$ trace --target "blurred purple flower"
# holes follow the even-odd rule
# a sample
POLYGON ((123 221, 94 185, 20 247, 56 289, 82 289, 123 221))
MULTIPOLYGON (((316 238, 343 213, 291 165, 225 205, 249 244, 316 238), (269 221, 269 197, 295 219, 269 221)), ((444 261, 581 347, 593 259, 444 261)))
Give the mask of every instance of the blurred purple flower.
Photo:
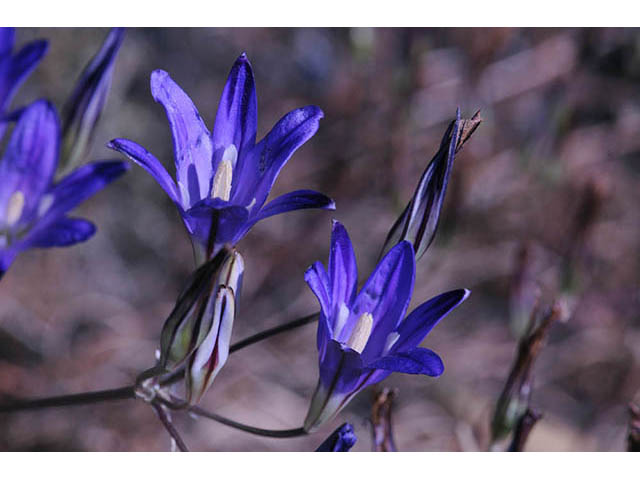
POLYGON ((58 162, 60 137, 58 118, 55 108, 46 100, 39 100, 25 108, 13 131, 0 162, 0 279, 9 267, 18 253, 27 249, 70 245, 87 240, 95 233, 95 226, 87 220, 65 216, 68 212, 126 171, 128 165, 121 161, 99 162, 86 165, 76 170, 57 183, 52 183, 58 162))
POLYGON ((308 106, 294 110, 285 115, 261 141, 256 144, 257 116, 257 103, 253 74, 248 58, 243 52, 232 67, 220 101, 213 130, 210 134, 192 101, 164 70, 155 70, 151 76, 151 89, 154 99, 164 106, 173 134, 177 183, 173 180, 157 159, 143 147, 128 139, 113 139, 108 146, 124 154, 144 168, 152 175, 177 206, 194 245, 211 258, 225 243, 236 244, 255 223, 268 217, 289 211, 308 208, 335 209, 333 201, 323 194, 308 190, 299 190, 285 194, 264 205, 277 176, 292 154, 316 132, 323 114, 317 106, 308 106))
POLYGON ((72 168, 81 162, 87 153, 91 138, 105 104, 109 91, 116 57, 124 38, 125 28, 112 28, 100 49, 85 68, 78 81, 72 94, 67 101, 63 109, 62 132, 62 161, 64 170, 72 168))
POLYGON ((44 40, 37 40, 26 45, 17 54, 12 54, 14 45, 15 29, 3 27, 0 30, 0 138, 4 131, 6 120, 12 116, 6 112, 13 96, 20 85, 33 70, 44 55, 48 47, 48 43, 44 40))
POLYGON ((334 220, 328 270, 318 261, 306 271, 305 279, 320 302, 321 308, 317 338, 320 378, 304 424, 305 430, 312 431, 325 422, 330 420, 363 388, 381 381, 393 372, 438 376, 445 370, 441 359, 432 350, 417 347, 434 326, 469 295, 469 290, 461 289, 441 294, 416 308, 408 317, 404 316, 410 302, 415 279, 415 261, 413 249, 409 242, 403 241, 392 248, 379 263, 358 294, 356 292, 358 273, 352 244, 344 227, 334 220))
POLYGON ((333 432, 316 450, 316 452, 348 452, 354 446, 357 441, 357 437, 355 433, 352 425, 348 423, 344 423, 333 432))

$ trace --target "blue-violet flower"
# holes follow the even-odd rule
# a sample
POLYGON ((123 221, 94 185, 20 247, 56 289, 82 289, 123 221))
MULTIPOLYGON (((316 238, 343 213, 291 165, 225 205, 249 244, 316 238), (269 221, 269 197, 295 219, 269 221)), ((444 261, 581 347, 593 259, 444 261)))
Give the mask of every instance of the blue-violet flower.
POLYGON ((58 117, 55 108, 46 100, 39 100, 28 106, 20 116, 9 140, 0 163, 0 279, 19 253, 29 248, 42 247, 66 246, 87 240, 95 233, 95 226, 87 220, 68 217, 66 213, 94 194, 127 170, 128 165, 120 161, 95 162, 77 169, 57 183, 53 183, 53 177, 58 163, 60 136, 58 117))
POLYGON ((316 450, 316 452, 346 452, 350 451, 357 441, 357 437, 355 433, 352 425, 348 423, 344 423, 333 432, 316 450))
POLYGON ((173 133, 176 174, 176 183, 153 154, 131 140, 114 138, 109 144, 110 148, 119 151, 144 168, 152 175, 176 205, 193 242, 199 263, 212 256, 226 243, 236 244, 255 223, 265 218, 289 211, 307 208, 335 209, 333 201, 323 194, 308 190, 299 190, 285 194, 264 205, 277 176, 292 154, 316 132, 323 114, 317 106, 308 106, 294 110, 285 115, 261 141, 256 144, 257 116, 257 101, 252 68, 244 52, 236 61, 232 68, 221 97, 212 133, 209 132, 192 101, 164 70, 155 70, 151 76, 151 89, 154 99, 164 106, 173 133))
POLYGON ((416 308, 410 315, 404 318, 413 291, 415 274, 415 261, 413 249, 409 242, 401 241, 384 256, 360 291, 356 293, 358 275, 354 251, 346 229, 334 220, 328 270, 318 261, 307 270, 305 279, 317 298, 321 306, 317 338, 317 346, 319 353, 319 381, 304 423, 305 430, 310 432, 331 419, 363 388, 381 381, 393 372, 438 376, 445 370, 440 357, 432 351, 418 346, 434 326, 469 295, 469 290, 461 289, 441 294, 416 308))

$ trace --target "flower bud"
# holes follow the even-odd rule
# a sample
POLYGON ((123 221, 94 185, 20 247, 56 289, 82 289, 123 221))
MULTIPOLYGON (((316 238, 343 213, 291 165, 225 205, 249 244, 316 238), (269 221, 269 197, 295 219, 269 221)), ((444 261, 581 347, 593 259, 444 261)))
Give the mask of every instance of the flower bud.
POLYGON ((227 287, 236 299, 240 292, 244 268, 244 263, 240 254, 227 248, 223 248, 219 253, 193 273, 179 297, 173 310, 164 324, 161 335, 161 343, 159 364, 164 369, 169 371, 179 367, 188 359, 207 337, 214 325, 216 317, 216 304, 221 287, 227 287))
POLYGON ((217 292, 214 309, 212 325, 204 339, 188 360, 186 379, 186 397, 188 403, 193 404, 198 402, 210 386, 217 374, 227 361, 233 324, 235 317, 235 298, 232 288, 222 285, 217 292))
POLYGON ((434 239, 438 224, 455 155, 479 125, 481 121, 478 111, 471 119, 460 119, 460 112, 458 108, 455 120, 450 124, 442 139, 440 147, 422 175, 413 197, 401 215, 393 225, 388 235, 382 250, 381 256, 404 239, 414 247, 416 261, 424 254, 434 239))
POLYGON ((333 432, 316 450, 316 452, 347 452, 354 446, 357 441, 357 437, 355 433, 352 425, 348 423, 344 423, 333 432))
POLYGON ((63 123, 63 151, 60 168, 61 172, 67 171, 82 162, 89 149, 89 143, 107 99, 110 87, 115 59, 122 43, 124 36, 124 28, 112 28, 101 48, 86 67, 76 85, 74 91, 64 106, 63 123))

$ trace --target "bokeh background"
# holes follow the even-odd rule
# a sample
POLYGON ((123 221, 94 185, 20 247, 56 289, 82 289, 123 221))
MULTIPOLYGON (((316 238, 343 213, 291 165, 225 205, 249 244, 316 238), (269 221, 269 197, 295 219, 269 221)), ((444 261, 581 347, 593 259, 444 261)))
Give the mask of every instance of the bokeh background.
MULTIPOLYGON (((156 68, 165 69, 190 94, 210 129, 225 80, 235 57, 245 50, 253 63, 258 92, 260 139, 286 111, 314 103, 326 112, 318 133, 295 154, 278 179, 272 196, 299 188, 314 188, 335 198, 337 212, 303 211, 271 218, 257 225, 240 244, 247 270, 240 314, 233 329, 235 340, 315 311, 317 302, 302 279, 307 266, 328 256, 331 217, 345 223, 355 245, 362 282, 370 274, 389 228, 406 203, 458 105, 467 118, 480 108, 484 121, 457 158, 437 239, 419 265, 412 307, 445 290, 467 286, 473 295, 433 331, 424 344, 441 354, 447 369, 440 379, 394 374, 383 385, 399 389, 392 416, 399 450, 486 450, 489 420, 515 354, 516 341, 512 333, 514 277, 525 278, 529 293, 539 286, 543 302, 565 297, 567 271, 572 279, 571 316, 554 326, 535 366, 532 405, 545 414, 530 436, 528 450, 624 450, 628 419, 627 405, 640 389, 639 255, 640 225, 640 30, 631 29, 196 29, 129 29, 118 59, 111 93, 94 141, 91 160, 118 158, 103 146, 113 137, 128 137, 147 147, 172 171, 172 140, 163 109, 150 98, 149 75, 156 68), (527 266, 517 275, 523 250, 527 266)), ((190 243, 173 204, 148 174, 135 165, 127 175, 81 206, 77 213, 94 221, 100 230, 90 241, 72 248, 31 251, 21 255, 0 283, 0 396, 37 397, 123 386, 153 363, 161 327, 193 265, 190 243)), ((202 403, 210 410, 264 428, 293 428, 301 425, 318 376, 314 324, 233 354, 202 403)), ((151 409, 136 400, 0 416, 0 450, 167 450, 170 441, 151 409)), ((12 103, 14 107, 45 96, 61 107, 84 65, 100 46, 107 29, 18 29, 18 46, 38 37, 50 39, 50 51, 12 103)), ((312 450, 341 421, 353 422, 360 439, 355 450, 371 449, 369 418, 374 389, 363 391, 330 426, 309 437, 283 440, 256 437, 207 421, 175 416, 176 424, 193 450, 312 450)))

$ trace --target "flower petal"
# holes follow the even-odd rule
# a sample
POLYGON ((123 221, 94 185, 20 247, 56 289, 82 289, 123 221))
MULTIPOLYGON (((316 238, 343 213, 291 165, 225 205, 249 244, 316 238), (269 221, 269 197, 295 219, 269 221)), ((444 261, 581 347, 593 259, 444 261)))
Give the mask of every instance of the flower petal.
POLYGON ((26 219, 31 217, 35 212, 43 194, 49 187, 57 165, 58 155, 59 129, 57 115, 53 106, 47 101, 41 100, 35 102, 28 107, 21 116, 11 136, 0 165, 0 211, 0 215, 5 215, 10 198, 18 192, 23 195, 24 203, 21 214, 21 218, 26 219))
POLYGON ((332 314, 337 317, 338 311, 342 304, 349 306, 352 302, 356 292, 358 278, 358 274, 354 250, 351 241, 347 232, 343 225, 339 222, 334 220, 332 227, 331 247, 329 259, 329 270, 330 288, 332 303, 332 314))
POLYGON ((182 204, 192 206, 198 201, 208 196, 210 192, 213 173, 213 148, 209 132, 190 98, 171 78, 167 72, 160 70, 155 70, 151 76, 151 90, 154 99, 163 105, 172 130, 176 168, 177 184, 183 186, 184 192, 188 192, 188 198, 182 198, 182 204))
POLYGON ((321 306, 322 312, 327 316, 331 316, 331 298, 328 275, 322 263, 320 262, 316 262, 305 271, 305 280, 317 298, 321 306))
POLYGON ((51 247, 62 247, 71 245, 88 240, 96 231, 95 225, 88 220, 77 218, 61 217, 42 228, 35 227, 25 238, 25 243, 30 247, 38 247, 42 248, 51 247))
POLYGON ((186 208, 189 206, 181 203, 177 188, 175 183, 166 170, 155 156, 138 144, 130 140, 122 138, 118 138, 108 142, 107 147, 124 154, 133 161, 142 167, 153 176, 156 181, 173 201, 179 206, 186 208))
POLYGON ((335 210, 335 204, 332 199, 321 193, 310 190, 297 190, 280 196, 271 201, 262 208, 251 220, 249 225, 252 226, 256 223, 268 217, 295 210, 317 208, 328 210, 335 210))
POLYGON ((83 160, 89 149, 89 144, 101 113, 106 102, 110 86, 115 59, 124 38, 124 27, 111 29, 99 51, 84 69, 71 95, 64 106, 62 127, 63 143, 63 159, 64 165, 67 169, 76 165, 83 160))
POLYGON ((316 452, 347 452, 354 446, 357 441, 357 437, 355 433, 352 425, 348 423, 344 423, 333 432, 316 450, 316 452))
POLYGON ((96 193, 129 169, 129 165, 123 161, 105 161, 90 163, 77 169, 65 177, 46 194, 52 196, 48 208, 41 212, 42 221, 48 221, 64 214, 78 205, 96 193))
POLYGON ((388 334, 395 330, 405 313, 410 301, 414 285, 415 271, 415 264, 413 250, 409 242, 402 242, 393 248, 389 252, 380 262, 354 301, 351 317, 344 329, 341 341, 348 339, 359 317, 365 313, 370 313, 373 317, 374 323, 370 337, 362 353, 363 361, 368 362, 379 356, 385 345, 388 334))
POLYGON ((243 159, 236 175, 237 189, 233 194, 234 204, 249 205, 255 197, 255 204, 260 208, 266 200, 278 174, 294 152, 315 134, 319 126, 319 122, 324 113, 316 106, 308 106, 290 112, 283 117, 264 138, 249 153, 247 157, 243 159))
POLYGON ((413 348, 420 344, 427 335, 438 322, 446 316, 469 296, 470 291, 466 289, 459 289, 453 291, 447 292, 437 296, 422 304, 415 309, 402 321, 397 330, 399 337, 397 341, 390 350, 392 352, 413 348))
POLYGON ((225 149, 231 145, 235 146, 240 157, 255 145, 257 126, 257 100, 253 73, 249 60, 244 52, 234 63, 229 75, 221 97, 212 134, 214 149, 220 156, 225 149))
POLYGON ((434 377, 440 376, 444 370, 443 362, 437 354, 431 350, 424 348, 415 348, 408 351, 400 352, 382 357, 368 365, 367 368, 391 371, 410 374, 422 374, 434 377))
POLYGON ((0 111, 3 111, 8 105, 13 95, 19 86, 33 70, 47 51, 48 43, 42 39, 31 43, 22 48, 16 55, 0 62, 0 111))

